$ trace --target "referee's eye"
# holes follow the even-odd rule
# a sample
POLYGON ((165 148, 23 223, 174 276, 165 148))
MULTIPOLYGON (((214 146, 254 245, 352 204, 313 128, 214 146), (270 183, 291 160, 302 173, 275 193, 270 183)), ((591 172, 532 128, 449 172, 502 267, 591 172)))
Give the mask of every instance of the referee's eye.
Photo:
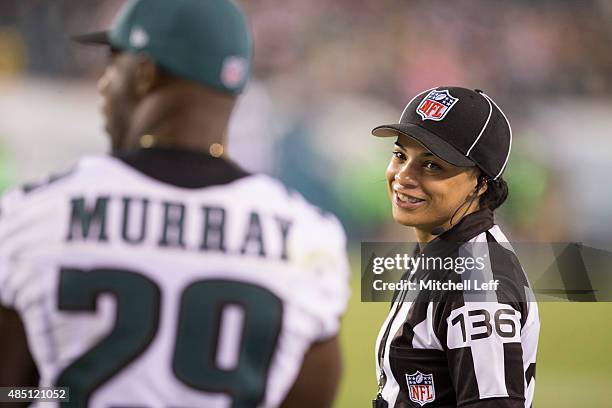
POLYGON ((395 149, 392 153, 395 158, 401 161, 407 160, 406 159, 406 157, 403 152, 396 150, 395 149))
POLYGON ((435 171, 442 170, 442 167, 436 163, 432 161, 427 161, 423 163, 423 167, 428 170, 431 171, 435 171))

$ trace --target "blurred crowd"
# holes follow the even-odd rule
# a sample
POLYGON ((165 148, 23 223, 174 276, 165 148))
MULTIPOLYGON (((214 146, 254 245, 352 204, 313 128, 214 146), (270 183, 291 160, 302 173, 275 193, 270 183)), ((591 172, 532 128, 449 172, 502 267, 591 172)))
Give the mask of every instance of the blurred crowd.
MULTIPOLYGON (((272 173, 326 209, 339 213, 354 240, 402 239, 410 236, 391 222, 385 189, 384 172, 392 148, 390 142, 369 137, 371 127, 396 119, 413 94, 437 85, 458 85, 485 90, 505 110, 514 128, 513 154, 505 176, 510 186, 510 198, 499 217, 514 232, 513 237, 524 240, 592 240, 612 243, 612 233, 606 226, 612 224, 612 191, 601 187, 612 168, 612 138, 608 139, 612 101, 612 3, 601 0, 568 1, 410 0, 241 0, 254 34, 254 78, 240 103, 229 131, 229 155, 247 169, 272 173)), ((94 80, 102 71, 107 55, 101 50, 72 45, 69 35, 106 27, 123 1, 39 0, 1 0, 0 15, 0 185, 20 181, 19 163, 25 163, 14 146, 26 138, 29 130, 2 124, 14 108, 15 99, 26 105, 40 87, 70 89, 69 82, 94 92, 94 80), (13 102, 1 99, 11 94, 13 102)))
MULTIPOLYGON (((584 94, 598 96, 612 93, 612 54, 609 49, 612 44, 612 5, 607 1, 593 0, 560 2, 553 0, 496 2, 484 0, 392 0, 382 3, 376 0, 314 0, 306 2, 298 0, 241 0, 241 4, 247 13, 254 33, 256 73, 260 79, 299 75, 302 79, 293 91, 309 92, 318 96, 340 92, 360 93, 398 103, 441 79, 454 83, 481 83, 491 93, 519 99, 536 95, 563 95, 584 94)), ((90 56, 72 46, 69 34, 93 28, 104 28, 124 0, 104 0, 84 2, 77 0, 3 0, 0 12, 2 59, 0 69, 5 72, 24 68, 31 73, 54 76, 86 75, 94 70, 90 56)))

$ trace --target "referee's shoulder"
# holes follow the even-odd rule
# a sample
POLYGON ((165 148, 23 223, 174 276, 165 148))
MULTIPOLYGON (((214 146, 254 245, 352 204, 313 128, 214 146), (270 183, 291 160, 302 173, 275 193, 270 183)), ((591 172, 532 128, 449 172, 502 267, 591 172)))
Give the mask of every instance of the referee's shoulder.
POLYGON ((492 273, 494 279, 499 281, 499 285, 496 291, 500 302, 503 303, 522 303, 528 301, 526 289, 531 287, 527 276, 518 256, 513 246, 502 232, 498 225, 496 225, 485 232, 487 245, 487 250, 492 273))

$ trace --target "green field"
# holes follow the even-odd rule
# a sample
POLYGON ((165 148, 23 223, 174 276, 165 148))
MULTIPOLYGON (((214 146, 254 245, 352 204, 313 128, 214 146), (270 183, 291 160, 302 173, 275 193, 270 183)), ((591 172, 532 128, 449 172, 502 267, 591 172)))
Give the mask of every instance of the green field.
MULTIPOLYGON (((559 408, 581 407, 590 408, 612 408, 612 303, 547 303, 539 303, 541 322, 541 333, 538 352, 535 407, 542 408, 554 407, 559 408)), ((344 359, 344 375, 339 397, 335 406, 339 408, 369 407, 376 390, 374 367, 374 341, 390 305, 382 303, 360 303, 359 279, 352 279, 353 294, 343 324, 341 336, 344 359)))

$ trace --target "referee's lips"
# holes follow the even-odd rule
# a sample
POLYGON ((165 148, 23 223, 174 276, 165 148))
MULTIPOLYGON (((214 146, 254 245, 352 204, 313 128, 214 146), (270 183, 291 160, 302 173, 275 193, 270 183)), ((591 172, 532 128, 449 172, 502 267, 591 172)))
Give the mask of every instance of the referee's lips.
POLYGON ((394 204, 399 207, 403 209, 410 210, 415 210, 419 208, 425 204, 427 200, 423 198, 420 198, 412 194, 410 194, 399 185, 394 183, 392 186, 392 190, 394 194, 393 199, 394 204))

